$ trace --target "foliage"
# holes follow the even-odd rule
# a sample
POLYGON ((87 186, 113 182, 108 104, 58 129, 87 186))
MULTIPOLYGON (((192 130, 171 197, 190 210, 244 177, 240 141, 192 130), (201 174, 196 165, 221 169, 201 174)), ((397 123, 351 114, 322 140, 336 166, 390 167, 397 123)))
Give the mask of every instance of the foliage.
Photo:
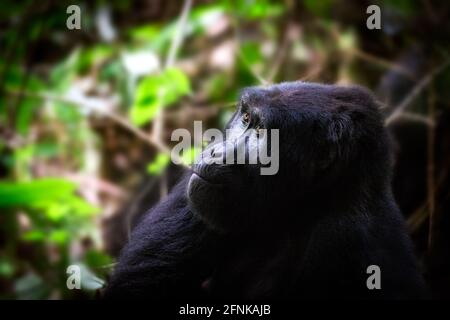
POLYGON ((130 114, 133 123, 138 126, 141 126, 152 120, 155 116, 160 108, 168 107, 178 100, 182 96, 191 92, 189 79, 186 76, 181 70, 174 68, 170 68, 157 75, 148 76, 141 80, 136 90, 135 102, 131 109, 130 114))
POLYGON ((169 163, 170 162, 170 158, 167 154, 159 153, 156 157, 154 161, 152 163, 148 164, 147 169, 148 173, 152 174, 153 175, 158 175, 162 173, 169 163))

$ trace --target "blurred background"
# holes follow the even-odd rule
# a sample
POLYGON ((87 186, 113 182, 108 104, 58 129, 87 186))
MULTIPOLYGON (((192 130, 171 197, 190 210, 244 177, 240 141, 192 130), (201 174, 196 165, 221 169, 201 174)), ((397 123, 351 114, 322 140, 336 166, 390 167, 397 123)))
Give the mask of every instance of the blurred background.
POLYGON ((395 170, 393 185, 395 196, 404 214, 428 283, 435 297, 450 298, 450 6, 447 1, 420 0, 352 1, 333 0, 277 1, 264 0, 218 1, 162 0, 114 1, 24 1, 2 0, 0 11, 0 299, 93 299, 112 271, 115 259, 139 216, 168 193, 198 150, 182 155, 186 166, 171 165, 168 153, 171 147, 170 134, 176 128, 193 129, 193 120, 202 120, 204 129, 223 126, 233 112, 239 89, 248 86, 298 80, 344 84, 361 84, 373 90, 380 101, 394 142, 395 170), (69 290, 66 285, 67 267, 72 264, 82 267, 82 290, 69 290), (381 29, 367 29, 366 22, 370 15, 365 12, 372 3, 381 8, 381 29), (80 19, 76 19, 77 8, 67 11, 70 4, 79 6, 80 19), (80 29, 68 29, 79 23, 80 29))

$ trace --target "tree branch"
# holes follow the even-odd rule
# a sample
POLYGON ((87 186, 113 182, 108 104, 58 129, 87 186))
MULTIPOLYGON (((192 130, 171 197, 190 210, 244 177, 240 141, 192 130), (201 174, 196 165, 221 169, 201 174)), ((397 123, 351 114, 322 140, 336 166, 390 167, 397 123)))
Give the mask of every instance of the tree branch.
POLYGON ((399 105, 394 108, 394 112, 385 120, 385 125, 388 125, 401 115, 404 111, 414 100, 433 79, 437 75, 448 67, 450 63, 450 58, 441 65, 430 72, 424 77, 416 85, 405 98, 401 101, 399 105))
MULTIPOLYGON (((175 155, 171 155, 171 150, 169 146, 168 146, 160 140, 155 138, 151 135, 149 135, 142 130, 138 128, 131 123, 123 117, 110 111, 103 111, 96 111, 102 115, 134 134, 137 137, 143 141, 159 150, 159 151, 168 155, 172 157, 172 160, 176 160, 177 162, 182 163, 182 166, 189 167, 183 163, 179 157, 175 155)), ((34 92, 23 91, 19 92, 15 91, 8 91, 7 94, 18 95, 23 95, 32 98, 40 99, 44 100, 60 102, 68 104, 85 108, 92 108, 88 105, 86 103, 82 103, 76 100, 54 95, 49 93, 39 92, 34 93, 34 92)))

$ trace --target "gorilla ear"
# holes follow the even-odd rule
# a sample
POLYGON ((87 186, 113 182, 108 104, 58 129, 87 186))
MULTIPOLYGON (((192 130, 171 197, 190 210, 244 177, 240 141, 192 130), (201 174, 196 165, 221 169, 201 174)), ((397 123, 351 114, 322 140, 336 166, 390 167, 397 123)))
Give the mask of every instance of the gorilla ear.
POLYGON ((351 119, 348 114, 344 113, 339 114, 335 113, 331 118, 326 128, 324 140, 325 140, 323 153, 321 159, 320 167, 322 170, 327 168, 334 164, 341 164, 347 160, 351 149, 353 128, 351 119))

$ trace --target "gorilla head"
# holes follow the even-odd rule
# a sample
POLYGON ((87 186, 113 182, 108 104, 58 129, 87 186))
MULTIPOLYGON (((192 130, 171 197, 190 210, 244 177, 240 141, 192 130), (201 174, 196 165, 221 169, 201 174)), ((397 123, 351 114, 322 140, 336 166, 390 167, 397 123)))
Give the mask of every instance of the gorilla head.
POLYGON ((327 212, 326 208, 331 207, 338 211, 341 205, 348 204, 350 199, 362 200, 365 194, 379 191, 387 185, 389 160, 386 138, 376 102, 365 89, 353 86, 345 87, 295 82, 263 87, 249 88, 243 91, 235 113, 226 127, 230 131, 225 142, 211 144, 204 152, 201 161, 194 166, 188 189, 188 197, 191 209, 213 228, 227 232, 238 232, 250 229, 254 232, 288 224, 298 220, 305 224, 318 217, 310 214, 299 217, 298 209, 294 216, 293 208, 303 208, 310 211, 327 212), (210 157, 225 156, 236 151, 227 144, 231 141, 236 145, 247 143, 247 151, 266 143, 271 151, 270 129, 279 129, 279 145, 271 150, 279 155, 279 171, 273 175, 261 175, 261 163, 251 164, 210 164, 210 157), (257 134, 262 129, 268 129, 267 134, 257 134))

